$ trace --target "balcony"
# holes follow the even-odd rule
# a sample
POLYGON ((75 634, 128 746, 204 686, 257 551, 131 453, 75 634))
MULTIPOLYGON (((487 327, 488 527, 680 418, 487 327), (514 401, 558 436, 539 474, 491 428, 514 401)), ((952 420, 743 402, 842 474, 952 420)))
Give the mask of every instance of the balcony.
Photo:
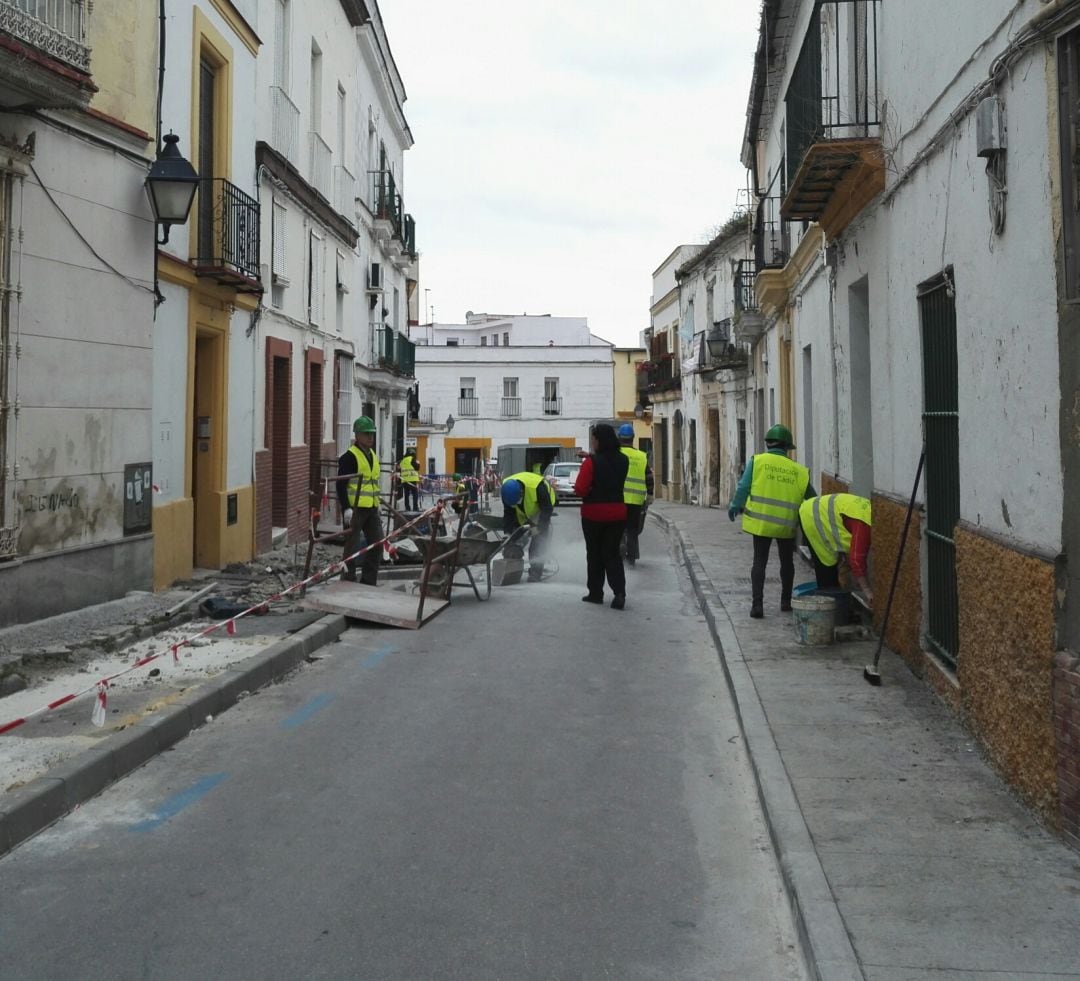
POLYGON ((416 221, 410 213, 403 216, 403 241, 404 251, 406 255, 413 259, 417 258, 416 239, 416 221))
POLYGON ((333 206, 339 213, 351 222, 355 223, 356 211, 356 181, 354 175, 344 166, 337 166, 333 168, 334 176, 334 189, 333 206))
POLYGON ((818 0, 785 97, 787 120, 787 160, 795 172, 781 206, 784 219, 819 222, 830 240, 840 234, 872 199, 885 189, 885 171, 880 132, 877 35, 880 0, 818 0))
POLYGON ((508 418, 519 418, 521 415, 521 397, 503 397, 501 400, 501 416, 508 418))
POLYGON ((757 303, 755 287, 756 265, 753 260, 744 259, 738 261, 734 282, 734 307, 736 315, 757 312, 757 303))
POLYGON ((782 161, 781 165, 764 195, 759 201, 755 217, 753 233, 754 247, 754 256, 757 270, 783 268, 791 256, 791 235, 789 223, 782 216, 783 178, 784 166, 782 161))
POLYGON ((393 175, 388 169, 373 173, 372 211, 375 221, 376 233, 382 243, 387 244, 394 238, 401 239, 402 207, 401 197, 397 192, 393 175))
POLYGON ((280 86, 271 86, 272 112, 272 146, 295 167, 299 168, 300 138, 300 110, 280 86))
POLYGON ((29 102, 46 98, 57 108, 87 106, 95 90, 90 78, 90 48, 85 44, 90 7, 88 0, 0 0, 0 33, 13 40, 14 53, 9 53, 0 66, 0 79, 27 94, 29 102))
POLYGON ((478 416, 478 398, 474 397, 460 397, 458 401, 458 416, 463 417, 474 417, 478 416))
POLYGON ((260 292, 260 211, 258 202, 229 181, 222 178, 202 178, 199 182, 196 216, 196 257, 193 261, 198 275, 214 278, 221 284, 236 287, 242 292, 260 292))
POLYGON ((412 421, 417 425, 422 426, 429 427, 434 425, 434 407, 430 406, 419 407, 416 415, 412 421))
POLYGON ((317 132, 309 132, 309 184, 328 202, 333 201, 332 180, 332 152, 329 146, 317 132))
POLYGON ((563 401, 561 397, 545 398, 542 401, 542 414, 548 416, 555 416, 562 415, 563 411, 563 401))
POLYGON ((386 325, 372 325, 373 349, 373 366, 386 370, 398 375, 411 378, 415 376, 415 345, 407 338, 386 325))

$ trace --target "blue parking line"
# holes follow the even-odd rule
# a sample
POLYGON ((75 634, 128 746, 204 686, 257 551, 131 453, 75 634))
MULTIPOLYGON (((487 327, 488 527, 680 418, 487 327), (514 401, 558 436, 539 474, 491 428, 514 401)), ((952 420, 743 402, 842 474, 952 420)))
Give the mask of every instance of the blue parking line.
POLYGON ((280 723, 281 728, 288 729, 295 729, 307 721, 324 708, 334 699, 334 695, 325 693, 316 696, 305 705, 280 723))
POLYGON ((130 830, 141 833, 154 830, 164 823, 204 797, 227 777, 227 773, 222 772, 204 777, 189 788, 166 799, 157 809, 153 817, 133 824, 130 830))
POLYGON ((391 645, 386 645, 373 652, 362 664, 363 667, 368 668, 375 667, 386 657, 390 654, 396 652, 396 648, 391 645))

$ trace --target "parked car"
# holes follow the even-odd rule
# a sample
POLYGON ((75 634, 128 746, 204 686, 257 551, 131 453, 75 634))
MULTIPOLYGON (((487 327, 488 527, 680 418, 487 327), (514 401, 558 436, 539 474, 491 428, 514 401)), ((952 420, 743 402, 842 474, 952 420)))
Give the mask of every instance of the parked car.
POLYGON ((578 499, 574 486, 582 464, 575 462, 555 462, 548 465, 544 472, 544 476, 555 493, 556 503, 578 499))

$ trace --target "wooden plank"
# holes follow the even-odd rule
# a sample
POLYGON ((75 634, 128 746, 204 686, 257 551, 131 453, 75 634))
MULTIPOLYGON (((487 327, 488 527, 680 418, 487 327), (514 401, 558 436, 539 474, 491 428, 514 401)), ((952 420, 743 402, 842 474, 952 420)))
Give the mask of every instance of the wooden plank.
POLYGON ((405 629, 419 629, 450 605, 449 601, 427 597, 422 620, 418 617, 419 597, 387 587, 375 587, 339 580, 335 580, 311 589, 302 604, 304 608, 341 615, 354 619, 384 624, 405 629))

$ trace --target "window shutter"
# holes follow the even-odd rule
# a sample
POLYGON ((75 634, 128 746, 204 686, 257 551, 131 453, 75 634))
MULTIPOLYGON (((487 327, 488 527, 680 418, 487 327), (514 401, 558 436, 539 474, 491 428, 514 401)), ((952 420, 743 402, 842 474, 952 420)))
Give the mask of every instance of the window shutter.
POLYGON ((286 225, 287 209, 281 204, 274 200, 272 207, 272 226, 271 230, 272 244, 272 273, 274 282, 283 285, 288 285, 286 254, 286 225))
POLYGON ((325 291, 324 287, 325 277, 325 244, 321 236, 312 229, 310 236, 310 256, 309 260, 310 278, 309 305, 309 321, 316 326, 321 326, 323 322, 324 300, 325 291))
POLYGON ((349 288, 347 278, 347 265, 345 255, 339 250, 335 250, 336 258, 335 272, 336 274, 336 286, 338 291, 342 293, 349 293, 349 288))

